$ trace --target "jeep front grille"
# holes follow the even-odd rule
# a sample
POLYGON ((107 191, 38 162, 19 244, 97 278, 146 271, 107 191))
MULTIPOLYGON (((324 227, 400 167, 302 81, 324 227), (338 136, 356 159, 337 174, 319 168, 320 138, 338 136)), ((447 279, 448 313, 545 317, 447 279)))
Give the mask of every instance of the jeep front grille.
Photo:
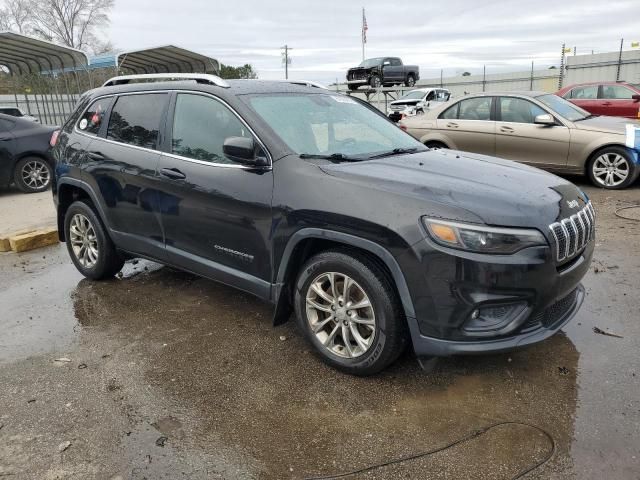
POLYGON ((595 211, 590 201, 583 209, 567 218, 561 220, 550 225, 549 227, 555 242, 556 257, 558 262, 572 258, 584 248, 595 236, 595 211))

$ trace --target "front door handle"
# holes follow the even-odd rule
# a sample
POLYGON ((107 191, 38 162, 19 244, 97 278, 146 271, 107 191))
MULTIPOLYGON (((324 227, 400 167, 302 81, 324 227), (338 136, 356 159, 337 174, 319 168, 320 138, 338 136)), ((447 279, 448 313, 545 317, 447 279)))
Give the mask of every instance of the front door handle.
POLYGON ((504 133, 513 133, 514 131, 514 129, 510 127, 506 126, 502 126, 501 128, 500 126, 500 131, 504 133))
POLYGON ((176 168, 163 168, 160 170, 160 174, 171 179, 179 180, 180 179, 185 179, 186 175, 176 168))
POLYGON ((610 102, 603 102, 602 105, 605 106, 609 106, 613 104, 610 102))
POLYGON ((90 158, 94 160, 104 160, 105 158, 105 156, 100 152, 88 152, 87 155, 90 158))
POLYGON ((445 125, 449 128, 458 128, 458 124, 456 123, 450 122, 445 125))

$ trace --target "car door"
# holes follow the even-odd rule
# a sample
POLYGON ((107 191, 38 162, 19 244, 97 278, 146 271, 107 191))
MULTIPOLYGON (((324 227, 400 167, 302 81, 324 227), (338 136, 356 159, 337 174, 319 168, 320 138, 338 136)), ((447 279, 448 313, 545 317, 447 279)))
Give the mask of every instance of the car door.
POLYGON ((570 142, 570 133, 567 127, 559 123, 553 126, 534 124, 535 116, 551 113, 526 98, 503 96, 498 98, 496 113, 496 156, 541 167, 562 167, 566 165, 568 157, 570 142))
POLYGON ((245 122, 223 101, 210 95, 184 92, 175 94, 172 103, 165 150, 160 159, 159 172, 162 183, 160 202, 161 215, 169 261, 205 276, 213 278, 261 296, 268 295, 271 277, 270 239, 273 180, 271 168, 258 169, 236 163, 223 154, 223 144, 227 137, 247 137, 257 139, 245 122))
POLYGON ((586 85, 573 88, 565 98, 589 112, 593 114, 599 115, 603 114, 601 103, 598 98, 599 86, 597 85, 586 85))
POLYGON ((399 59, 391 58, 385 58, 383 62, 383 75, 385 83, 399 83, 402 79, 402 68, 401 63, 399 59))
POLYGON ((12 181, 13 167, 13 149, 14 139, 11 130, 15 124, 10 120, 4 119, 0 119, 0 187, 5 187, 12 181))
POLYGON ((493 96, 480 96, 460 100, 442 113, 437 120, 437 126, 451 141, 450 146, 459 150, 490 155, 495 155, 495 122, 492 118, 492 113, 493 96))
MULTIPOLYGON (((158 207, 158 179, 156 171, 160 155, 159 150, 160 132, 163 127, 169 102, 169 93, 163 92, 124 94, 115 98, 108 114, 108 124, 103 126, 88 147, 86 164, 84 168, 85 178, 99 195, 109 228, 113 231, 117 245, 126 250, 163 259, 165 251, 158 207)), ((78 126, 82 129, 87 119, 81 119, 78 126)))
POLYGON ((638 119, 640 103, 632 98, 636 93, 627 87, 622 85, 605 85, 601 86, 599 98, 602 111, 604 115, 624 117, 634 119, 638 119))

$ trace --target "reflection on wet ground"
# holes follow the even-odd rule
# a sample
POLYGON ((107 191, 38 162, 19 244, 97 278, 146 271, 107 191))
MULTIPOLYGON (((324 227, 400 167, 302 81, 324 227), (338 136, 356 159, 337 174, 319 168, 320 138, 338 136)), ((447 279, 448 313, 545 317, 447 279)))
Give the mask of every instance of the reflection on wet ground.
MULTIPOLYGON (((612 202, 596 191, 594 201, 599 201, 599 237, 594 270, 586 277, 587 301, 579 316, 562 333, 532 348, 504 355, 443 359, 430 374, 422 371, 409 353, 377 378, 348 377, 325 366, 313 354, 291 322, 273 330, 270 307, 245 294, 198 277, 144 261, 129 262, 121 277, 107 282, 84 281, 68 262, 63 246, 24 256, 0 257, 0 331, 0 376, 5 394, 0 397, 0 474, 42 478, 299 478, 343 472, 443 446, 488 425, 506 420, 539 426, 553 437, 556 448, 553 458, 526 478, 636 478, 639 468, 638 350, 640 339, 636 300, 640 260, 627 254, 630 243, 637 251, 639 227, 614 220, 612 202), (622 339, 593 333, 594 326, 621 334, 622 339), (59 453, 58 445, 68 439, 72 445, 59 453)), ((373 470, 350 478, 472 478, 507 479, 548 456, 549 439, 529 425, 504 425, 437 454, 373 470)))

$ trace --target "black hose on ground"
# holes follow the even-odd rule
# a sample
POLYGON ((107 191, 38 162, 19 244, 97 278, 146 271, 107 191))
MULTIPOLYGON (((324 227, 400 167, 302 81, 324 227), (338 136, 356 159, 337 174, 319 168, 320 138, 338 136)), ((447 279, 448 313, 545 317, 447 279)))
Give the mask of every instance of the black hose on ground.
POLYGON ((509 425, 518 425, 530 427, 542 433, 549 441, 551 447, 547 455, 541 460, 522 470, 510 479, 517 480, 548 462, 555 455, 556 445, 554 439, 547 431, 537 426, 523 422, 511 421, 504 421, 495 423, 474 431, 469 434, 454 441, 446 445, 430 450, 402 457, 371 465, 358 469, 331 475, 308 477, 303 480, 333 480, 367 472, 384 467, 402 463, 435 454, 471 440, 485 434, 491 430, 500 426, 509 425))

